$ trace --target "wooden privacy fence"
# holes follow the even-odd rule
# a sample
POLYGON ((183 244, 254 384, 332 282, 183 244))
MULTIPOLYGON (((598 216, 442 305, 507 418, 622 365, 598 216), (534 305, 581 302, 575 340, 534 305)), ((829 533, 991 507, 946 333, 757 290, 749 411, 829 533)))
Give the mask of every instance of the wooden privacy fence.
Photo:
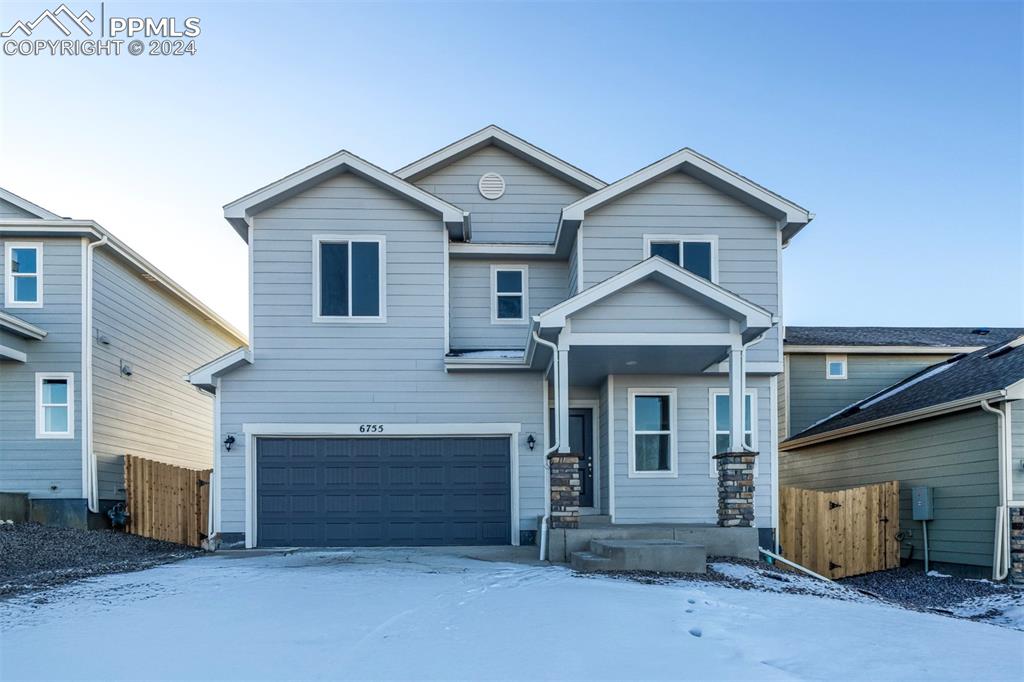
POLYGON ((206 536, 209 507, 209 486, 212 470, 196 470, 179 467, 127 454, 124 459, 128 519, 126 531, 145 537, 199 547, 206 536))
POLYGON ((789 487, 780 488, 780 542, 783 557, 832 579, 898 567, 900 559, 898 535, 899 531, 899 481, 834 491, 815 491, 789 487))

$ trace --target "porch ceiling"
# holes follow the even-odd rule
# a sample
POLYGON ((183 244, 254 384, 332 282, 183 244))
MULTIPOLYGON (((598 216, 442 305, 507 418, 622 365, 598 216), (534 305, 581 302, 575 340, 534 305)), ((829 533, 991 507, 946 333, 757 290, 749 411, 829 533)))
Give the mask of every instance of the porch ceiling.
POLYGON ((728 354, 729 346, 573 346, 568 353, 569 365, 569 377, 571 385, 600 385, 608 374, 699 374, 708 366, 723 359, 728 354))

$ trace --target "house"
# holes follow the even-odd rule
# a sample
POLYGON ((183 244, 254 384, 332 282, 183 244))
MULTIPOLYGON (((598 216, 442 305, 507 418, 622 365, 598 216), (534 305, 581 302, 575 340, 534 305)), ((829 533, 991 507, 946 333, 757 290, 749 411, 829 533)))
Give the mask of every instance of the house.
POLYGON ((84 528, 104 521, 100 513, 124 496, 122 458, 127 453, 193 468, 209 468, 213 425, 213 400, 182 380, 188 370, 248 341, 236 329, 94 221, 65 219, 0 188, 0 430, 0 493, 10 494, 30 508, 32 520, 84 528))
POLYGON ((785 371, 779 378, 779 435, 782 439, 799 432, 859 400, 863 399, 936 363, 962 353, 968 353, 996 343, 1006 342, 1024 333, 1024 328, 882 327, 818 327, 786 326, 784 339, 785 371))
POLYGON ((894 330, 887 345, 877 330, 805 331, 786 330, 791 435, 780 444, 780 478, 783 485, 807 489, 832 490, 896 480, 900 482, 900 521, 905 559, 922 560, 927 536, 930 561, 958 573, 990 575, 996 579, 1024 579, 1024 347, 1024 330, 894 330), (931 488, 933 511, 927 529, 912 514, 912 487, 931 488), (901 374, 901 378, 865 396, 866 387, 901 374), (854 381, 862 374, 861 386, 834 390, 840 397, 829 395, 832 386, 854 381), (998 340, 992 345, 974 350, 972 339, 998 340), (844 394, 857 396, 851 403, 833 410, 844 394), (799 339, 801 351, 790 354, 789 339, 799 339), (921 357, 934 362, 907 373, 921 357), (926 349, 941 350, 942 360, 926 349), (834 410, 810 423, 817 413, 834 410), (865 338, 864 346, 852 341, 865 338))
POLYGON ((212 505, 221 542, 246 546, 484 544, 551 543, 551 556, 562 560, 590 536, 704 538, 712 554, 720 537, 756 557, 757 541, 771 544, 776 520, 776 377, 781 371, 781 249, 813 218, 808 211, 691 149, 683 149, 610 184, 495 126, 490 126, 390 173, 347 151, 336 153, 224 206, 225 219, 249 247, 251 344, 191 372, 192 383, 216 395, 219 441, 212 505), (720 489, 717 454, 735 455, 738 480, 720 489))

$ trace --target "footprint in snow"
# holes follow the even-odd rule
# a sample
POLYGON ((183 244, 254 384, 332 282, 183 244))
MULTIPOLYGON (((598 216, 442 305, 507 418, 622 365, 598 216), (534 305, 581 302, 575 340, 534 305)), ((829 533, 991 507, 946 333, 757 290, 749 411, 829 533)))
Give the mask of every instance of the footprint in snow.
POLYGON ((689 630, 689 634, 690 634, 695 637, 700 638, 702 635, 702 631, 699 627, 694 627, 689 630))
POLYGON ((693 613, 694 610, 692 609, 686 609, 685 612, 688 613, 693 613))
POLYGON ((695 600, 696 599, 690 598, 687 600, 689 604, 695 604, 695 600))

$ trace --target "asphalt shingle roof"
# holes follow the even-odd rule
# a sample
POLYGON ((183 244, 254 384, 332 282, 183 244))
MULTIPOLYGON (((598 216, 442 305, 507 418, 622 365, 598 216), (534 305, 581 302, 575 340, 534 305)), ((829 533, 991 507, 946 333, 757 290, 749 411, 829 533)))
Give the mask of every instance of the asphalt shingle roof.
POLYGON ((864 399, 788 438, 787 442, 914 411, 1002 389, 1024 379, 1024 344, 999 353, 994 352, 1006 347, 1007 343, 998 343, 968 354, 963 354, 932 366, 874 395, 864 399))
POLYGON ((820 326, 810 327, 792 326, 786 328, 785 344, 793 345, 880 346, 973 347, 1004 343, 1024 334, 1024 328, 919 327, 834 327, 820 326), (977 329, 988 329, 986 334, 977 333, 977 329))

